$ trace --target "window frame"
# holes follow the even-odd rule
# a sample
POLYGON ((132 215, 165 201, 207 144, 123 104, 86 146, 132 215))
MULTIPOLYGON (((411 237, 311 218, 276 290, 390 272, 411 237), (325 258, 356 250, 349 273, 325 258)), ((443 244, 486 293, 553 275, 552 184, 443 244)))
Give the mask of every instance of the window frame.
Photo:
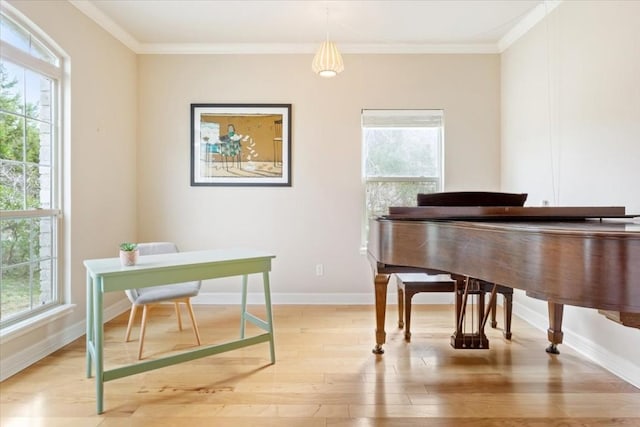
MULTIPOLYGON (((362 162, 361 169, 363 189, 363 206, 361 226, 361 252, 365 254, 368 241, 368 234, 369 222, 372 218, 368 211, 368 204, 367 185, 372 182, 389 183, 400 183, 407 182, 412 183, 433 184, 437 193, 444 188, 445 132, 444 109, 363 109, 361 115, 362 151, 362 162), (366 128, 376 128, 387 129, 391 128, 406 129, 410 127, 434 127, 439 128, 439 135, 437 145, 437 164, 439 175, 435 176, 419 175, 395 176, 368 176, 366 169, 367 161, 366 128), (437 126, 426 126, 394 124, 393 117, 412 116, 423 115, 427 117, 438 117, 439 122, 437 126), (378 126, 365 124, 365 117, 367 113, 382 117, 386 124, 378 126)), ((398 119, 398 123, 403 120, 398 119)))
MULTIPOLYGON (((3 2, 0 13, 6 18, 28 33, 32 42, 47 49, 52 57, 56 59, 57 66, 0 39, 0 55, 3 60, 51 80, 50 150, 51 186, 49 193, 50 203, 49 208, 28 208, 17 210, 0 210, 0 220, 14 220, 50 218, 51 222, 51 264, 51 301, 41 306, 33 306, 21 313, 0 322, 0 343, 12 336, 18 336, 35 327, 60 316, 72 307, 65 303, 66 295, 63 283, 62 237, 63 215, 62 179, 63 139, 63 98, 66 61, 61 51, 50 38, 18 12, 3 2)), ((28 114, 24 111, 18 114, 12 111, 11 113, 26 120, 28 114)), ((30 255, 29 262, 33 262, 34 258, 30 255)))

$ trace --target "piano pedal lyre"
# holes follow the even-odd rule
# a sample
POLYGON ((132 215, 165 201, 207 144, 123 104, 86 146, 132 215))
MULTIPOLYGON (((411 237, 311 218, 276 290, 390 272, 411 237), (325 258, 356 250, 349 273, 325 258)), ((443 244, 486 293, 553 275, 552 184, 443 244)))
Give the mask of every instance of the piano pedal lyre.
POLYGON ((489 341, 484 332, 484 328, 489 315, 489 311, 496 296, 496 285, 494 284, 491 290, 489 304, 485 307, 485 292, 479 280, 465 276, 464 278, 456 277, 455 295, 456 329, 451 338, 451 344, 454 349, 489 349, 489 341), (470 333, 466 331, 467 320, 466 316, 470 295, 472 299, 476 299, 476 302, 471 304, 470 317, 471 329, 470 333))
POLYGON ((464 333, 460 334, 454 333, 451 338, 451 344, 453 348, 460 349, 489 349, 489 342, 486 336, 478 333, 464 333))

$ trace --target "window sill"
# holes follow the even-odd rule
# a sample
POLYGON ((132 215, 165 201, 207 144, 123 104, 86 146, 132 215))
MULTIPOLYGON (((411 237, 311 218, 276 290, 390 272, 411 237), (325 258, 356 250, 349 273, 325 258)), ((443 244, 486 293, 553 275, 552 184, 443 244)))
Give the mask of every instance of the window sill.
POLYGON ((33 317, 5 328, 0 331, 0 345, 54 321, 59 318, 69 314, 74 310, 76 304, 64 304, 33 317))

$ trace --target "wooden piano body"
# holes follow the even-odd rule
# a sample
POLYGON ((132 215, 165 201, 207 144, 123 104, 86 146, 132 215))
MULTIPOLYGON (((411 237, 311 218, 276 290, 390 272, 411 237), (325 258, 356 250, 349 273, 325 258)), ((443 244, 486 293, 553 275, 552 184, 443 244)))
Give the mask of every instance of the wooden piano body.
POLYGON ((526 291, 528 296, 548 301, 549 308, 548 351, 557 354, 557 344, 562 343, 562 316, 564 304, 594 308, 626 326, 640 328, 640 223, 635 222, 619 207, 571 207, 417 207, 413 208, 390 208, 389 215, 371 221, 367 251, 374 271, 376 309, 376 340, 375 353, 381 353, 386 337, 384 329, 387 286, 391 273, 406 271, 436 270, 476 278, 526 291))

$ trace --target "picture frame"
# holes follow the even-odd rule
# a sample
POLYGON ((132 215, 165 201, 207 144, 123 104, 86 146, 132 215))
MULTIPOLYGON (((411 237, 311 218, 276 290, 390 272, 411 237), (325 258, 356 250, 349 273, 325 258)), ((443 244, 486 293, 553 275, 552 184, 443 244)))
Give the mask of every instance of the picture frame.
POLYGON ((291 186, 291 104, 224 104, 192 103, 191 111, 191 186, 291 186))

